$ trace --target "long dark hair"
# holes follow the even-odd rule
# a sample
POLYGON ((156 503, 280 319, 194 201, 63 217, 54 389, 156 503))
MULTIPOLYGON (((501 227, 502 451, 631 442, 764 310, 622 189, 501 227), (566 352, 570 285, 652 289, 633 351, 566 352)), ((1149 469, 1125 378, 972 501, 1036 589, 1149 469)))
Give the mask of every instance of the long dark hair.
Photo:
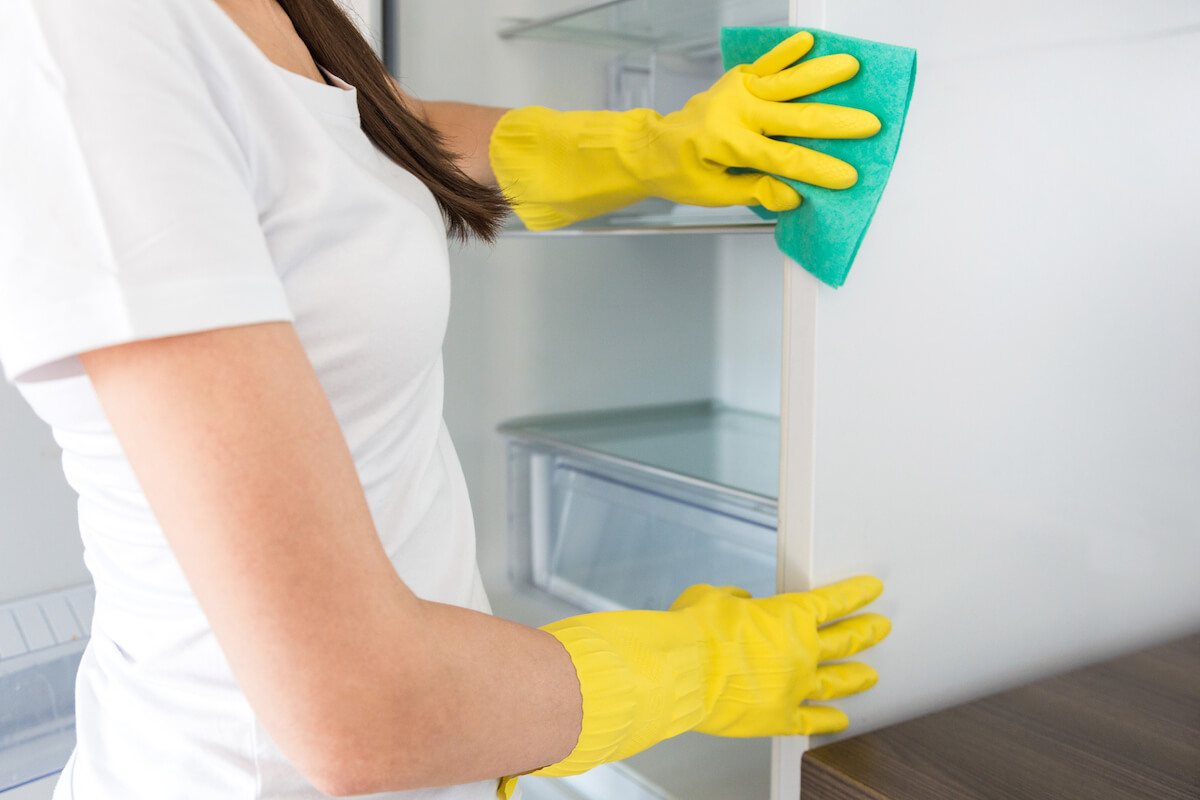
POLYGON ((465 243, 472 234, 490 243, 494 242, 509 208, 502 192, 474 181, 457 167, 441 136, 405 105, 384 65, 336 0, 278 0, 316 61, 336 75, 356 87, 362 129, 375 145, 395 162, 420 179, 434 194, 446 224, 449 237, 465 243))

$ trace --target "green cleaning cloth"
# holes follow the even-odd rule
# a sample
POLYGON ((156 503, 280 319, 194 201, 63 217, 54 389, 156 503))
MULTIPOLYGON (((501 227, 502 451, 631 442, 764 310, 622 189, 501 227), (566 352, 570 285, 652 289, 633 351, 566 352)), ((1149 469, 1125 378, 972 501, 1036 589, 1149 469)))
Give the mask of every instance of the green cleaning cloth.
POLYGON ((765 219, 778 218, 775 237, 780 250, 825 283, 837 288, 845 281, 887 183, 898 148, 909 105, 916 71, 916 50, 869 41, 818 30, 787 27, 722 28, 721 45, 726 71, 738 64, 751 63, 790 36, 805 29, 814 35, 814 47, 802 60, 839 53, 848 53, 860 61, 860 70, 852 79, 798 100, 846 106, 868 110, 881 120, 881 131, 869 139, 849 140, 787 138, 791 141, 836 157, 857 168, 859 181, 847 190, 831 190, 784 179, 805 198, 799 208, 778 214, 756 206, 753 210, 765 219))

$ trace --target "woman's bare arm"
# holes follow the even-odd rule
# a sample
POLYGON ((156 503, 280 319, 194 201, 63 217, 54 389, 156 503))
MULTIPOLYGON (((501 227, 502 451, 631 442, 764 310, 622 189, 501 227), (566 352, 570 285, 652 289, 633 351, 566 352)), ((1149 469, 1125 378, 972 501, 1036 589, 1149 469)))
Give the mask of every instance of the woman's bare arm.
POLYGON ((499 120, 510 109, 444 101, 422 101, 407 93, 396 84, 397 88, 404 102, 444 137, 447 145, 456 158, 456 164, 470 177, 483 185, 496 186, 497 180, 490 163, 489 146, 491 135, 499 120))
POLYGON ((427 121, 446 138, 449 148, 456 156, 458 165, 468 176, 485 185, 494 186, 498 182, 489 159, 489 144, 492 132, 501 118, 509 109, 452 102, 425 102, 424 106, 427 121))
POLYGON ((420 600, 399 579, 382 548, 341 429, 290 323, 267 323, 121 345, 84 354, 81 359, 168 540, 210 622, 242 690, 284 752, 319 789, 338 796, 465 782, 521 772, 560 760, 572 750, 581 727, 581 698, 573 665, 560 644, 548 634, 470 611, 420 600))

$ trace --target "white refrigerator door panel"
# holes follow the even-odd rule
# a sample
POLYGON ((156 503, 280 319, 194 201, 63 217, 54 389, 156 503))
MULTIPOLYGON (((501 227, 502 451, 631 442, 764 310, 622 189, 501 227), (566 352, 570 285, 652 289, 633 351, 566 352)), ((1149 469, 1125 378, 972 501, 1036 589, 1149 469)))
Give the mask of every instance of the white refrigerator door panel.
POLYGON ((888 589, 878 609, 895 621, 894 635, 867 658, 883 676, 877 689, 841 704, 854 721, 848 736, 1200 627, 1200 249, 1200 146, 1200 27, 1178 27, 1200 11, 1191 3, 1126 4, 1021 3, 990 33, 978 7, 928 0, 919 11, 882 2, 830 3, 829 28, 922 47, 920 67, 905 139, 891 182, 846 288, 795 294, 792 313, 815 313, 813 352, 793 361, 791 385, 812 385, 812 409, 790 401, 788 415, 813 417, 812 531, 787 543, 815 585, 863 572, 882 576, 888 589), (1159 31, 1175 25, 1172 35, 1122 36, 1132 30, 1159 31), (962 39, 990 57, 965 58, 962 39))
MULTIPOLYGON (((889 0, 826 0, 826 29, 848 35, 913 47, 919 51, 920 66, 1021 55, 1031 55, 1044 50, 1075 48, 1116 47, 1129 42, 1196 33, 1200 26, 1200 7, 1192 0, 1151 0, 1134 3, 1123 0, 1013 0, 1003 3, 957 3, 944 0, 908 0, 900 4, 889 0)), ((1123 57, 1114 51, 1114 58, 1120 62, 1123 57)))

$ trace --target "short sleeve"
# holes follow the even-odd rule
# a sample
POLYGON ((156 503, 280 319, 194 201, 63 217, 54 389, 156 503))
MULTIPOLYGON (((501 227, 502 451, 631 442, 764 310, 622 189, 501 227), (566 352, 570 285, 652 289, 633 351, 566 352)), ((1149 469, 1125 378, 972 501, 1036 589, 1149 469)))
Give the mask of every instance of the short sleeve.
POLYGON ((64 377, 82 372, 76 354, 115 344, 292 317, 259 221, 251 165, 234 103, 212 77, 166 0, 4 0, 0 7, 0 360, 9 381, 64 377))

